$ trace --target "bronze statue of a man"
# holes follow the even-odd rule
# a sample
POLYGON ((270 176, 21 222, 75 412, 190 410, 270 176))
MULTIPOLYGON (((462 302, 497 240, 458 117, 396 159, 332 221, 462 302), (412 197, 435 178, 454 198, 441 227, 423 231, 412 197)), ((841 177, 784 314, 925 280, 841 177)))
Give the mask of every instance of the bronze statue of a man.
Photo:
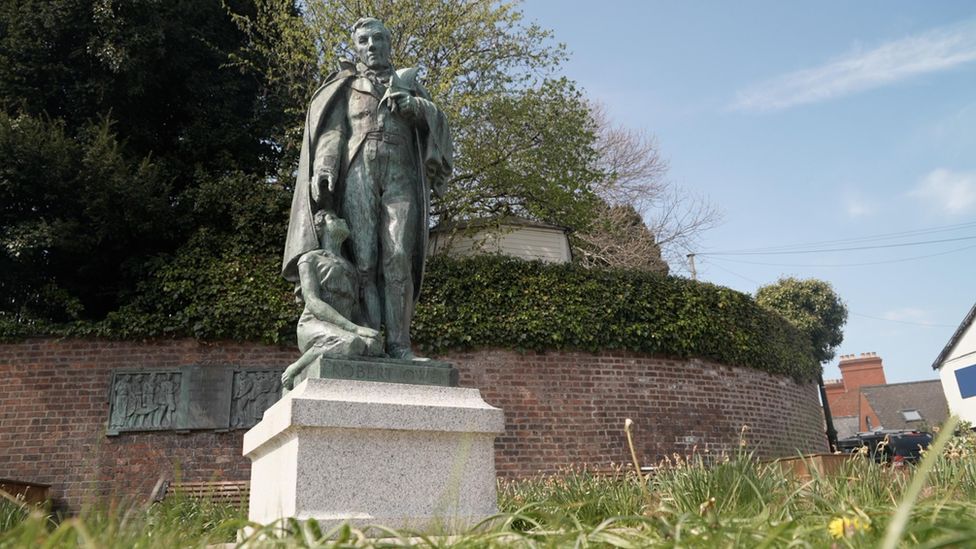
POLYGON ((330 210, 347 221, 351 233, 343 252, 357 269, 361 309, 352 321, 376 329, 385 328, 386 353, 393 358, 412 359, 409 331, 414 305, 419 293, 426 250, 430 192, 439 193, 453 169, 453 149, 446 117, 416 80, 417 69, 394 70, 390 62, 390 33, 378 19, 362 18, 352 28, 352 39, 359 63, 342 63, 339 71, 329 76, 313 95, 309 104, 282 268, 284 278, 299 284, 297 261, 305 253, 320 247, 313 220, 316 211, 330 210))

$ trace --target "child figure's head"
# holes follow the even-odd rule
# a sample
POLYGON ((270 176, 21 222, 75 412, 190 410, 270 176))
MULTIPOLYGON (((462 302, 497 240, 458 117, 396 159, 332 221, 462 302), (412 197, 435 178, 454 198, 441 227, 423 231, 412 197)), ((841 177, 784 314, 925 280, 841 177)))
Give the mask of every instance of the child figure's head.
POLYGON ((338 249, 349 235, 349 229, 347 224, 344 219, 340 218, 332 212, 327 210, 320 210, 314 214, 313 222, 318 235, 321 248, 327 250, 338 249))

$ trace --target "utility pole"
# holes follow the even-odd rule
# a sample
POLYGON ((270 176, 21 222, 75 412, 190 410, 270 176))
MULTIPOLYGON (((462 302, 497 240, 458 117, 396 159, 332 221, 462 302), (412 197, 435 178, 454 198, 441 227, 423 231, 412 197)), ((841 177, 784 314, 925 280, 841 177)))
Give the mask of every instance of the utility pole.
POLYGON ((826 432, 829 448, 831 452, 836 451, 838 443, 838 434, 835 428, 826 393, 822 372, 818 378, 818 384, 824 413, 826 428, 826 432))
POLYGON ((691 274, 693 280, 697 280, 697 276, 694 258, 696 254, 694 253, 690 253, 686 255, 687 259, 688 257, 691 274))

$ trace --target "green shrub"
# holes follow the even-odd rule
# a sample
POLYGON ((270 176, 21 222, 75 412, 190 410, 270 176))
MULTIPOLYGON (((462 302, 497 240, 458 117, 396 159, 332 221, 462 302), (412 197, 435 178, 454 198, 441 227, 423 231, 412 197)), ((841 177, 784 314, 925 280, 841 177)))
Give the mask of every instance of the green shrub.
MULTIPOLYGON (((724 287, 639 271, 584 268, 573 264, 551 265, 496 256, 455 259, 438 256, 429 262, 421 298, 412 326, 414 341, 428 353, 489 347, 525 350, 571 349, 587 351, 622 350, 679 358, 696 357, 811 381, 820 371, 807 338, 780 317, 758 306, 750 296, 724 287)), ((223 246, 201 238, 167 262, 163 261, 128 304, 99 322, 79 322, 59 325, 0 316, 0 338, 46 335, 95 336, 126 339, 154 337, 192 337, 203 340, 246 340, 292 344, 300 308, 295 305, 288 285, 278 276, 278 258, 236 245, 223 246)))
POLYGON ((615 349, 681 358, 694 357, 791 376, 799 380, 813 380, 820 371, 808 340, 782 318, 758 306, 751 296, 720 286, 646 272, 605 269, 587 269, 573 264, 551 265, 496 256, 481 256, 460 260, 437 256, 429 262, 422 297, 413 322, 414 341, 433 354, 452 349, 495 347, 532 350, 573 349, 588 351, 615 349))

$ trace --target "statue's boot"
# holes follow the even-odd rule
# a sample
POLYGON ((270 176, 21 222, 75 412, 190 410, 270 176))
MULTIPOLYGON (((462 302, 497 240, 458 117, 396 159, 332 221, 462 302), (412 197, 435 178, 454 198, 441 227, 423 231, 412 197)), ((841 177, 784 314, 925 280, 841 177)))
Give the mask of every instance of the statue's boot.
POLYGON ((428 361, 428 358, 418 357, 412 352, 409 332, 410 324, 413 314, 413 281, 400 282, 387 280, 385 286, 385 299, 384 308, 387 334, 387 352, 391 358, 416 361, 428 361))

